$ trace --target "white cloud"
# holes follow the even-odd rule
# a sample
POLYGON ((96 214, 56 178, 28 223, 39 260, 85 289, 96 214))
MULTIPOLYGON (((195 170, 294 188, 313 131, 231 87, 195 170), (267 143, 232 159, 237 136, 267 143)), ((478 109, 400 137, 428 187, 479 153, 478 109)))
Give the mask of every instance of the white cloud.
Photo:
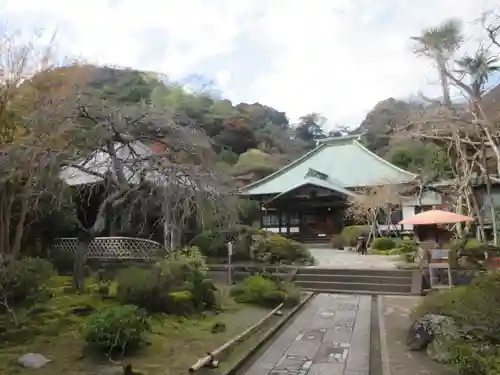
MULTIPOLYGON (((411 52, 409 37, 419 34, 421 29, 434 25, 449 17, 457 17, 467 22, 479 17, 482 10, 497 4, 497 1, 463 0, 424 0, 419 2, 404 0, 391 1, 355 0, 345 1, 334 7, 333 2, 316 0, 315 2, 289 2, 287 6, 273 8, 261 23, 275 45, 281 47, 282 53, 275 57, 274 68, 256 82, 257 90, 260 94, 259 100, 272 103, 281 108, 286 108, 293 117, 309 111, 321 112, 334 123, 357 125, 377 102, 389 97, 405 97, 420 90, 437 95, 434 72, 428 61, 416 58, 411 52)), ((471 25, 466 23, 467 31, 475 31, 471 25)))
MULTIPOLYGON (((498 4, 498 0, 423 0, 419 2, 407 0, 232 0, 140 0, 88 0, 84 3, 59 0, 0 0, 0 16, 30 20, 34 26, 59 29, 58 39, 64 51, 97 62, 160 71, 174 78, 204 71, 210 60, 212 77, 230 98, 262 102, 283 111, 293 118, 312 111, 320 112, 333 123, 357 125, 377 102, 388 97, 407 97, 421 89, 432 94, 438 93, 432 68, 427 61, 415 58, 411 53, 409 37, 450 17, 458 17, 468 23, 478 17, 481 11, 498 4), (224 60, 237 46, 244 34, 248 43, 258 43, 266 55, 246 55, 232 58, 253 61, 251 72, 232 68, 237 62, 224 60), (153 59, 144 54, 145 46, 152 50, 157 44, 159 58, 153 59), (147 29, 155 32, 146 34, 147 29)), ((466 23, 469 32, 476 33, 470 24, 466 23)))

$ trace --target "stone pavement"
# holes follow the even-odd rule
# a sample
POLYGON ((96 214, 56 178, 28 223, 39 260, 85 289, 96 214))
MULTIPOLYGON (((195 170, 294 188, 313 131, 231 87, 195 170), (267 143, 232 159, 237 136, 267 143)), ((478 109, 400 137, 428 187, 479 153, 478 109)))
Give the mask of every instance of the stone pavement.
POLYGON ((247 375, 368 375, 370 355, 371 296, 327 294, 319 294, 314 297, 304 308, 294 320, 260 357, 243 373, 247 375))
POLYGON ((349 269, 369 269, 388 270, 397 269, 398 256, 363 255, 351 250, 340 250, 324 248, 318 248, 310 247, 309 250, 312 256, 316 259, 317 263, 314 267, 325 267, 349 269))

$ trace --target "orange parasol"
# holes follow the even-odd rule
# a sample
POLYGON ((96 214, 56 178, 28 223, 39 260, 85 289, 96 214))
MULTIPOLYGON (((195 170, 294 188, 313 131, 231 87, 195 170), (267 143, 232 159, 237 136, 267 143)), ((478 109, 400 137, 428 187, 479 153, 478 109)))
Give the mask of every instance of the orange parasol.
POLYGON ((468 216, 462 215, 447 211, 435 209, 423 212, 401 221, 397 224, 403 225, 404 224, 423 225, 446 224, 453 224, 463 222, 469 222, 474 220, 473 218, 468 216))

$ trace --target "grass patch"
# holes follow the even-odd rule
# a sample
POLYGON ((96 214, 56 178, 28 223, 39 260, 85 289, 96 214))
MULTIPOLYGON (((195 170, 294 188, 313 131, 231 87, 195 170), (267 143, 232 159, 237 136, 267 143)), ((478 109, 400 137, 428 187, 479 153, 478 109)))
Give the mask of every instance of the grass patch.
MULTIPOLYGON (((58 277, 49 289, 53 296, 45 302, 30 308, 18 309, 17 313, 20 324, 19 328, 9 327, 9 315, 0 315, 0 327, 7 327, 0 334, 10 339, 0 339, 0 374, 33 374, 33 370, 25 369, 16 364, 16 360, 22 355, 29 352, 39 353, 54 361, 36 371, 37 375, 67 374, 72 375, 87 375, 94 372, 101 366, 109 366, 113 365, 105 355, 99 356, 89 352, 81 335, 86 317, 74 313, 74 309, 93 309, 118 303, 113 298, 104 300, 95 293, 76 294, 70 289, 70 278, 58 277)), ((238 304, 228 298, 228 291, 221 288, 218 292, 223 302, 223 312, 218 315, 202 317, 177 317, 160 314, 153 316, 153 332, 147 336, 148 345, 123 360, 149 375, 165 375, 186 373, 190 365, 207 352, 213 350, 258 321, 268 313, 269 309, 254 306, 238 304), (212 326, 217 322, 222 322, 227 326, 224 332, 212 333, 212 326)), ((258 333, 270 328, 266 325, 258 333)), ((114 293, 112 286, 110 292, 112 298, 114 293)), ((234 351, 244 350, 246 345, 234 351)), ((90 291, 95 286, 89 283, 90 291)), ((255 338, 251 336, 249 343, 255 338)))

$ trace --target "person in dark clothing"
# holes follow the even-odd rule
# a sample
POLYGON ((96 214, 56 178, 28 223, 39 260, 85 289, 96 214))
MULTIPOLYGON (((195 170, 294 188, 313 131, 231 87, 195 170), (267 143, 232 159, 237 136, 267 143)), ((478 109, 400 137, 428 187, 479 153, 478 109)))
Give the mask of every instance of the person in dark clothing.
POLYGON ((367 247, 366 240, 364 236, 360 236, 359 238, 358 236, 357 251, 362 255, 366 255, 367 253, 367 247))

